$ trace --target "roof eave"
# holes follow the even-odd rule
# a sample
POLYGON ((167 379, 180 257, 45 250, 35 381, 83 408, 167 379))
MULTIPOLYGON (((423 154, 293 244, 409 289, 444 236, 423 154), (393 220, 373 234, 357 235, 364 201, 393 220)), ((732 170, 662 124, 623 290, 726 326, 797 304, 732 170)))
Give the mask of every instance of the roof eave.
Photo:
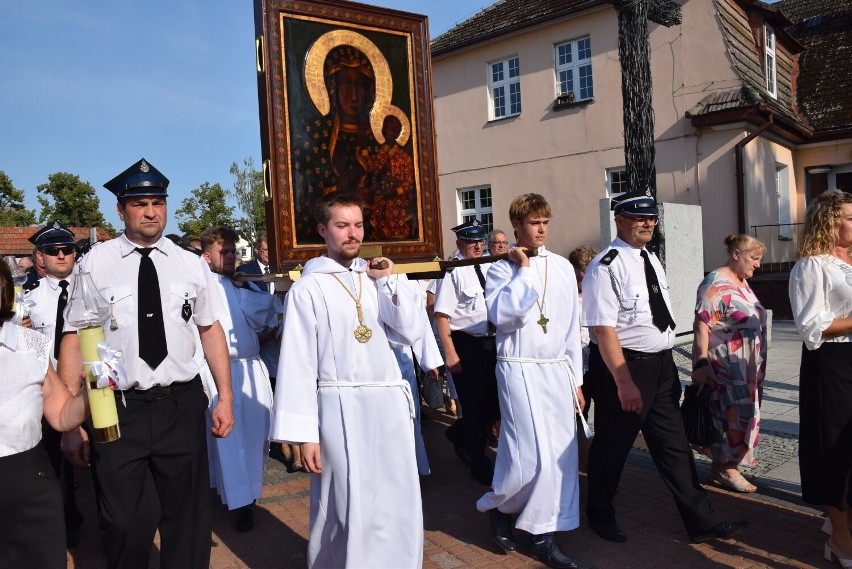
POLYGON ((610 0, 592 0, 578 7, 569 8, 560 13, 543 16, 516 24, 499 30, 462 41, 443 48, 431 49, 431 59, 438 59, 444 56, 508 36, 559 20, 566 18, 580 15, 603 6, 611 5, 610 0))

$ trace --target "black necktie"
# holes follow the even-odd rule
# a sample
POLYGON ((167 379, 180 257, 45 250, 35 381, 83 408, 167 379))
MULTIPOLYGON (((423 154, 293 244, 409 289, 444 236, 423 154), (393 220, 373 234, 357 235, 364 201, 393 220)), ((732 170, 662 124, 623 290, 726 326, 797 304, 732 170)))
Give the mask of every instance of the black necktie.
MULTIPOLYGON (((271 285, 270 287, 271 283, 267 282, 262 283, 266 292, 272 292, 270 291, 271 285)), ((265 266, 263 272, 265 275, 269 274, 269 265, 265 266)))
POLYGON ((136 249, 142 256, 140 263, 138 278, 138 319, 139 355, 152 369, 156 369, 165 358, 168 352, 166 342, 158 276, 153 261, 149 256, 154 248, 138 248, 136 249))
POLYGON ((58 284, 62 290, 61 291, 58 299, 56 319, 54 345, 54 359, 58 359, 61 340, 64 327, 64 311, 67 305, 68 297, 68 293, 67 288, 69 284, 67 280, 60 280, 58 284))
MULTIPOLYGON (((485 278, 483 273, 479 264, 474 265, 474 269, 482 288, 485 292, 485 278)), ((496 331, 496 327, 488 320, 488 331, 489 335, 494 335, 496 331)), ((484 298, 484 291, 483 296, 484 298)))
POLYGON ((673 331, 676 325, 671 316, 662 294, 658 279, 655 270, 651 263, 647 252, 643 248, 640 253, 644 263, 645 273, 653 324, 663 333, 669 326, 673 331))

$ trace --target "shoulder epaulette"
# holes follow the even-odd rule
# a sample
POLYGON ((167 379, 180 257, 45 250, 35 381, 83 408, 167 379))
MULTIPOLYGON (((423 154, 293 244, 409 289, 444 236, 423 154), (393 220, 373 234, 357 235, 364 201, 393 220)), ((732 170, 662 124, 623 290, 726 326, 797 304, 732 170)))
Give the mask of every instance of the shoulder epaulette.
POLYGON ((40 283, 40 278, 39 280, 31 281, 27 283, 26 283, 22 286, 22 290, 26 292, 29 292, 39 287, 40 283))
POLYGON ((613 260, 617 257, 618 253, 618 249, 611 249, 602 257, 600 263, 605 266, 609 266, 613 260))

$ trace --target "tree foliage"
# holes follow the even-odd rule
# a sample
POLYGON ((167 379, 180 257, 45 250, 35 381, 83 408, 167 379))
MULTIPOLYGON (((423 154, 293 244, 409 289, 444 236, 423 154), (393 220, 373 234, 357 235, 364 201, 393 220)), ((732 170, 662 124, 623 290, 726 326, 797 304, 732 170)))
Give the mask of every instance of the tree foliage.
POLYGON ((2 171, 0 171, 0 226, 22 226, 33 225, 36 223, 35 212, 25 207, 24 200, 24 192, 14 187, 12 180, 2 171))
POLYGON ((252 157, 244 158, 244 168, 240 169, 239 165, 235 162, 231 165, 230 172, 234 178, 234 193, 239 207, 243 215, 238 221, 237 225, 252 243, 258 234, 267 232, 264 201, 263 176, 262 172, 255 169, 252 157))
POLYGON ((48 176, 48 182, 37 186, 38 195, 37 199, 41 207, 38 221, 42 223, 55 219, 65 225, 77 227, 101 227, 107 230, 111 235, 115 235, 115 230, 105 219, 100 209, 100 203, 93 186, 87 182, 80 181, 79 176, 64 172, 58 172, 48 176))
POLYGON ((175 213, 179 228, 190 240, 199 238, 204 229, 213 226, 224 226, 232 228, 238 227, 234 215, 234 208, 226 203, 227 192, 217 183, 212 185, 206 181, 202 185, 192 190, 191 196, 183 199, 180 207, 175 213))

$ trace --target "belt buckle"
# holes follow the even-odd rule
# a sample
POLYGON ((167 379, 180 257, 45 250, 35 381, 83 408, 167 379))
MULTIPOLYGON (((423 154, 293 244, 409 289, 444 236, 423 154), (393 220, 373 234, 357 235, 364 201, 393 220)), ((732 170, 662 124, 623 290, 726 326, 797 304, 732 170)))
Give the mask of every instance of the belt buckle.
POLYGON ((151 400, 155 401, 163 399, 168 398, 171 392, 171 386, 160 386, 156 387, 151 387, 151 400))

